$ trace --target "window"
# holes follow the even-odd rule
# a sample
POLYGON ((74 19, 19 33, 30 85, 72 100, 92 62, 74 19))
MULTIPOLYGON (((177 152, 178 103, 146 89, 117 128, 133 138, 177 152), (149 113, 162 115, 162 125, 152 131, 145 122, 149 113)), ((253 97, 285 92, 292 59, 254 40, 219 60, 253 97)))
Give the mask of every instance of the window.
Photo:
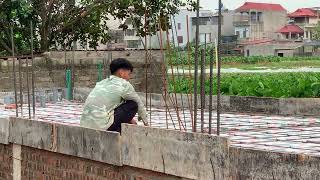
POLYGON ((236 31, 236 34, 239 38, 240 36, 240 32, 238 31, 236 31))
POLYGON ((140 44, 141 46, 141 41, 139 40, 128 40, 127 42, 128 48, 139 48, 140 44))
POLYGON ((178 23, 178 30, 181 30, 181 23, 178 23))
POLYGON ((135 30, 131 29, 127 29, 125 32, 126 36, 135 36, 135 30))
POLYGON ((243 32, 243 38, 247 38, 247 33, 245 29, 243 32))
POLYGON ((178 35, 177 40, 179 44, 183 43, 183 36, 179 36, 178 35))

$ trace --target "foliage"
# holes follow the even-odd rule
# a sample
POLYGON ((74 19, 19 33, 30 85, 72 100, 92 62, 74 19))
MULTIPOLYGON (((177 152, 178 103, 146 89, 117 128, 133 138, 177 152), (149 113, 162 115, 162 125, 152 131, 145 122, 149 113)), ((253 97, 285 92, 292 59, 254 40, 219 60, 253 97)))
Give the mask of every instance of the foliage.
POLYGON ((316 40, 320 41, 320 23, 319 21, 312 35, 312 39, 315 40, 316 40))
MULTIPOLYGON (((238 56, 223 56, 222 59, 222 63, 233 63, 231 62, 239 63, 243 63, 252 64, 264 62, 272 62, 293 61, 320 61, 320 57, 318 56, 300 57, 296 56, 292 57, 288 57, 268 56, 252 56, 248 57, 238 56)), ((168 54, 167 59, 168 64, 177 65, 188 65, 188 56, 186 52, 178 52, 180 53, 176 53, 168 54)), ((208 65, 210 62, 210 52, 209 48, 206 52, 206 64, 208 65)), ((194 54, 191 54, 190 61, 193 66, 194 63, 194 54)), ((215 59, 215 56, 212 57, 215 59)), ((199 57, 199 61, 200 63, 200 59, 199 57)))
POLYGON ((169 24, 168 17, 173 14, 177 13, 181 6, 195 7, 195 2, 192 0, 182 1, 184 0, 174 0, 176 1, 166 0, 159 1, 149 0, 140 1, 134 0, 112 0, 108 1, 94 0, 36 0, 2 0, 0 3, 0 52, 10 54, 11 42, 10 27, 13 27, 14 31, 15 43, 19 52, 29 51, 30 47, 30 21, 32 20, 34 24, 35 43, 35 47, 42 51, 46 51, 52 48, 56 48, 61 45, 63 47, 71 48, 73 42, 77 41, 83 44, 89 44, 90 48, 95 48, 100 43, 106 44, 110 38, 108 31, 109 28, 108 23, 109 18, 116 18, 123 22, 119 28, 127 29, 126 19, 132 19, 139 35, 143 36, 154 33, 159 29, 159 24, 162 24, 162 28, 166 29, 169 24), (147 20, 144 24, 144 18, 145 12, 147 15, 147 20))
MULTIPOLYGON (((221 90, 222 94, 226 95, 247 96, 267 97, 286 98, 290 97, 301 98, 320 97, 320 73, 268 73, 266 74, 222 74, 221 81, 221 90)), ((184 78, 180 78, 175 80, 175 84, 170 78, 169 85, 169 91, 173 93, 173 86, 176 85, 176 92, 181 93, 189 93, 189 86, 190 80, 193 86, 193 79, 184 78)), ((216 95, 217 89, 217 80, 215 76, 213 82, 213 91, 216 95)), ((209 92, 209 81, 208 78, 205 82, 205 91, 207 95, 209 92)), ((198 88, 200 89, 200 84, 198 84, 198 88)), ((193 87, 191 91, 193 92, 193 87)))

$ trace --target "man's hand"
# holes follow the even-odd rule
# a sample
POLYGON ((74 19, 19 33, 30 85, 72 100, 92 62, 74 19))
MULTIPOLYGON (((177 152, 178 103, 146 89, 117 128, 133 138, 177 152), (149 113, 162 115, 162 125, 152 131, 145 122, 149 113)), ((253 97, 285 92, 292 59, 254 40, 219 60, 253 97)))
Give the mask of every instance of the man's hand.
POLYGON ((149 126, 148 121, 147 123, 146 117, 144 120, 143 118, 139 116, 138 119, 138 121, 142 121, 145 126, 149 126))
POLYGON ((149 126, 148 122, 144 122, 143 120, 143 122, 145 126, 149 126))

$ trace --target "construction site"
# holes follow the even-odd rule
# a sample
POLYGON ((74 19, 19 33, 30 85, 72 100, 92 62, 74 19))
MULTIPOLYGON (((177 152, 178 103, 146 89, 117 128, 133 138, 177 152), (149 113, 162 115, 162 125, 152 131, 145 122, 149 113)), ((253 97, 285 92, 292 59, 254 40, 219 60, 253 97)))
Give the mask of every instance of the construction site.
MULTIPOLYGON (((216 43, 199 45, 199 24, 197 28, 196 44, 193 56, 190 47, 183 54, 170 44, 169 31, 158 31, 159 49, 150 48, 145 40, 144 49, 84 50, 54 50, 39 54, 34 53, 32 36, 31 38, 31 52, 23 55, 15 53, 14 36, 12 32, 12 56, 0 56, 0 180, 101 180, 105 179, 116 180, 173 180, 177 179, 230 180, 259 179, 263 180, 286 179, 306 179, 315 180, 320 179, 320 102, 318 97, 299 98, 289 97, 240 96, 223 94, 224 72, 221 68, 222 51, 221 32, 221 6, 219 12, 220 30, 216 43), (110 76, 109 66, 112 60, 118 58, 127 58, 134 66, 133 77, 130 82, 138 93, 147 110, 149 126, 144 126, 140 121, 137 125, 123 124, 121 133, 86 128, 80 126, 80 120, 86 99, 96 83, 110 76), (173 64, 173 56, 179 60, 186 59, 186 64, 173 64), (166 37, 163 42, 161 37, 166 37)), ((172 34, 176 33, 177 29, 171 28, 172 34)))

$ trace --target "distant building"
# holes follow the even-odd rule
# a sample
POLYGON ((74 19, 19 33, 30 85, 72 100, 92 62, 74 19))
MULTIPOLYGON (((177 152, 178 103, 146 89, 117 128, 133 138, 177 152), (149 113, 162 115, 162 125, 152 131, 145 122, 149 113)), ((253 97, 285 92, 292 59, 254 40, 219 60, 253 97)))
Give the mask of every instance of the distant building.
POLYGON ((279 4, 259 3, 245 2, 242 6, 235 10, 236 11, 233 22, 235 27, 235 35, 239 35, 238 36, 240 40, 247 40, 266 39, 264 38, 271 39, 277 39, 278 35, 277 31, 286 25, 287 21, 287 11, 279 4))
POLYGON ((303 39, 308 40, 312 39, 312 33, 317 24, 320 22, 320 8, 300 8, 302 9, 297 9, 295 12, 288 14, 288 16, 294 24, 298 26, 304 31, 303 35, 303 39))
POLYGON ((290 24, 286 25, 279 30, 276 32, 278 32, 280 37, 277 39, 288 40, 302 40, 302 39, 304 35, 304 30, 297 25, 293 24, 290 24))
MULTIPOLYGON (((200 43, 205 43, 203 42, 211 43, 215 41, 215 39, 218 39, 218 21, 219 17, 217 13, 216 14, 209 16, 203 16, 199 18, 199 39, 200 43)), ((225 36, 231 36, 234 34, 234 30, 233 21, 234 11, 224 10, 222 13, 222 35, 225 36)), ((196 26, 196 22, 197 18, 193 16, 192 21, 192 27, 193 41, 195 41, 196 26)))
MULTIPOLYGON (((170 30, 170 42, 174 43, 176 47, 181 46, 179 47, 183 47, 187 45, 188 39, 189 37, 189 42, 193 42, 195 36, 195 32, 193 32, 193 24, 192 19, 196 16, 196 12, 185 9, 181 9, 179 13, 171 17, 172 30, 170 30), (188 33, 189 30, 189 35, 188 33)), ((213 11, 207 10, 200 10, 199 15, 201 17, 210 17, 214 15, 213 11)))

